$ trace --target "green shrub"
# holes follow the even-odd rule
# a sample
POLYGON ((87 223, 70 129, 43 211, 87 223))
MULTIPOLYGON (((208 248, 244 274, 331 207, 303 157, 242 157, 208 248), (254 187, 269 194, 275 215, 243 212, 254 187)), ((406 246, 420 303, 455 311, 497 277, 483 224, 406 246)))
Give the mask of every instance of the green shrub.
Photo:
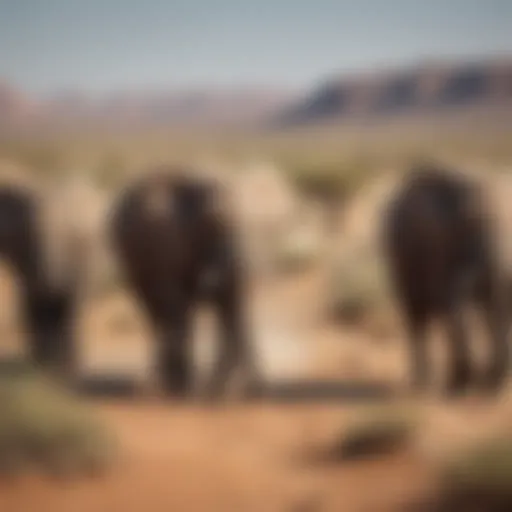
POLYGON ((371 167, 361 162, 354 162, 350 163, 338 162, 323 162, 318 160, 310 163, 301 163, 292 167, 289 173, 291 178, 295 185, 302 194, 306 196, 323 202, 329 204, 339 204, 346 200, 364 184, 371 175, 371 167))
POLYGON ((501 512, 512 510, 512 437, 501 437, 494 439, 488 440, 448 461, 441 470, 440 492, 438 498, 438 509, 444 511, 465 512, 474 510, 490 512, 501 512))
POLYGON ((329 316, 336 321, 345 324, 358 324, 364 321, 371 315, 381 310, 385 306, 387 295, 387 290, 383 272, 382 263, 376 254, 370 248, 350 249, 336 264, 328 283, 328 292, 329 316))
POLYGON ((393 453, 405 447, 412 439, 418 423, 416 415, 413 411, 395 407, 391 407, 367 412, 350 423, 341 437, 337 439, 318 454, 317 459, 332 462, 354 460, 362 458, 373 457, 393 453))
POLYGON ((0 469, 7 473, 24 471, 34 467, 56 474, 66 475, 79 472, 99 472, 110 462, 114 446, 113 439, 101 423, 72 395, 60 389, 50 380, 23 366, 18 366, 1 373, 0 379, 0 409, 2 413, 0 417, 0 469))

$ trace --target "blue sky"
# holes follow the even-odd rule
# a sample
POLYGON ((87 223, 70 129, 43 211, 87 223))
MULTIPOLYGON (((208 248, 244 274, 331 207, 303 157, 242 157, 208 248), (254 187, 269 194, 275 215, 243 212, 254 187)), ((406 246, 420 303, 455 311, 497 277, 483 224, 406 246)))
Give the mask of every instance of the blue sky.
POLYGON ((0 76, 30 91, 39 92, 78 88, 93 91, 173 87, 232 86, 259 84, 301 87, 311 85, 331 74, 351 70, 406 63, 431 57, 469 56, 512 52, 512 0, 252 0, 0 0, 0 76))

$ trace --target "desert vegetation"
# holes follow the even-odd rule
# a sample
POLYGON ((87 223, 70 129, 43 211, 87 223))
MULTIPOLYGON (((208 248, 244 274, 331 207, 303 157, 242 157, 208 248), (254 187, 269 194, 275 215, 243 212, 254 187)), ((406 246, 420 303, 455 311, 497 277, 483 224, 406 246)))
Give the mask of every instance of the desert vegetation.
POLYGON ((486 438, 455 454, 446 460, 439 462, 439 481, 437 490, 432 504, 435 510, 443 511, 484 511, 497 512, 508 510, 511 505, 511 499, 510 491, 512 479, 512 447, 510 437, 502 432, 486 438))
POLYGON ((406 450, 414 441, 420 421, 420 412, 414 409, 396 405, 385 407, 375 407, 357 415, 346 424, 341 435, 337 436, 328 446, 324 446, 314 454, 313 459, 319 462, 341 464, 367 458, 376 458, 406 450))
POLYGON ((0 2, 0 429, 0 512, 502 512, 512 510, 512 385, 509 339, 512 334, 512 2, 368 2, 280 3, 192 2, 25 2, 0 2), (446 179, 450 170, 463 172, 461 181, 446 179), (489 202, 482 210, 480 190, 489 202))
POLYGON ((0 467, 4 476, 17 476, 31 472, 38 471, 55 476, 66 477, 83 474, 97 474, 106 469, 112 461, 116 448, 115 437, 96 415, 77 399, 39 372, 24 364, 14 362, 10 364, 2 364, 0 379, 0 405, 2 412, 0 423, 0 467))
MULTIPOLYGON (((380 253, 376 229, 380 209, 388 191, 410 164, 422 156, 485 170, 489 176, 508 174, 512 168, 512 156, 506 135, 492 136, 452 132, 451 136, 401 132, 396 127, 385 133, 358 133, 327 128, 270 134, 222 132, 214 136, 171 131, 99 135, 85 132, 34 138, 3 137, 0 142, 0 160, 11 167, 21 168, 54 189, 74 183, 70 190, 86 192, 75 195, 75 213, 89 211, 82 235, 91 256, 80 321, 82 349, 92 368, 98 360, 124 377, 133 368, 151 368, 150 330, 137 302, 123 303, 129 294, 123 276, 109 255, 100 221, 125 183, 147 164, 166 162, 211 162, 235 175, 249 169, 254 162, 271 162, 272 172, 281 173, 298 209, 283 210, 275 222, 262 202, 254 201, 255 209, 263 212, 266 224, 255 238, 269 255, 273 278, 263 284, 255 278, 254 308, 265 310, 253 325, 254 337, 289 364, 296 364, 285 343, 297 345, 307 338, 308 354, 325 353, 314 375, 339 380, 340 403, 331 406, 301 405, 295 410, 262 406, 255 414, 234 408, 219 413, 206 410, 163 404, 137 412, 138 404, 111 405, 100 402, 97 408, 108 413, 104 424, 96 419, 96 406, 89 408, 36 374, 0 376, 0 396, 5 412, 0 423, 0 463, 5 474, 37 468, 60 475, 99 471, 112 463, 117 433, 129 441, 122 446, 146 473, 153 475, 146 491, 136 495, 137 482, 146 478, 135 466, 118 467, 112 472, 128 482, 120 503, 134 507, 155 491, 177 505, 191 481, 187 466, 196 474, 204 469, 227 477, 204 492, 209 505, 229 506, 216 489, 224 489, 236 502, 248 503, 247 481, 279 489, 257 497, 265 505, 286 508, 291 503, 316 502, 301 486, 304 479, 329 502, 326 511, 345 503, 357 487, 359 497, 368 494, 365 472, 355 467, 381 467, 379 475, 396 475, 407 486, 428 465, 420 458, 407 459, 421 433, 425 414, 399 406, 370 407, 365 413, 355 412, 346 397, 357 396, 358 379, 395 375, 403 353, 401 334, 380 253), (299 472, 305 469, 282 469, 279 460, 295 460, 313 443, 314 474, 322 476, 322 485, 299 472), (342 428, 333 432, 339 412, 352 412, 341 420, 342 428), (384 348, 372 342, 386 335, 389 341, 384 348), (355 476, 352 484, 341 484, 352 470, 355 476), (161 478, 157 464, 162 464, 169 477, 161 478), (311 432, 322 440, 313 442, 303 432, 311 432), (225 434, 235 427, 237 435, 225 434)), ((469 489, 489 493, 501 485, 504 462, 489 470, 481 488, 471 480, 484 474, 464 469, 436 468, 435 473, 441 478, 443 503, 457 503, 469 489)), ((461 458, 462 467, 488 467, 490 462, 461 458)), ((388 489, 375 490, 375 499, 384 500, 388 489)), ((9 325, 2 332, 2 342, 11 336, 9 325)), ((495 408, 505 416, 507 404, 495 408)), ((478 455, 488 461, 499 457, 478 455)))

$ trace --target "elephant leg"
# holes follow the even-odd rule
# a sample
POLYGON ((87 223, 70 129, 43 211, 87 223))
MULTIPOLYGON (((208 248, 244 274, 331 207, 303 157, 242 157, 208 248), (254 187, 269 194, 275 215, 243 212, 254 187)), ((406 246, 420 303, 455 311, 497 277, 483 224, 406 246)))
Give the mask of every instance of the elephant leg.
POLYGON ((190 335, 190 314, 187 308, 181 308, 170 316, 170 321, 166 321, 164 325, 159 328, 157 358, 157 371, 164 391, 167 395, 178 398, 183 398, 190 392, 192 383, 192 372, 188 343, 190 335))
POLYGON ((412 377, 411 384, 414 392, 423 392, 429 384, 429 367, 426 331, 427 333, 428 315, 425 309, 416 305, 408 308, 406 312, 409 350, 410 358, 410 365, 412 372, 412 377))
POLYGON ((508 343, 509 323, 507 316, 507 298, 503 290, 496 289, 498 285, 494 288, 488 284, 481 288, 479 296, 478 297, 487 326, 491 348, 491 362, 484 376, 482 384, 485 389, 491 392, 497 391, 503 384, 507 377, 509 365, 510 351, 508 343))
POLYGON ((449 302, 445 317, 447 333, 447 338, 450 345, 451 354, 450 373, 447 385, 447 394, 454 395, 461 393, 467 386, 471 380, 472 372, 470 362, 470 358, 468 342, 467 329, 464 320, 463 302, 455 299, 449 302))

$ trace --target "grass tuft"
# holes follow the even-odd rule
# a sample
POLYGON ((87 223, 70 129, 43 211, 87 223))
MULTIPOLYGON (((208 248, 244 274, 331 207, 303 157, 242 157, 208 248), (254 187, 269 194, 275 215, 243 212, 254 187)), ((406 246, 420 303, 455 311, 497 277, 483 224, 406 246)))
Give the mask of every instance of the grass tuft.
POLYGON ((0 468, 4 474, 10 474, 24 472, 34 468, 56 475, 64 476, 83 473, 98 473, 105 469, 112 460, 115 448, 114 439, 106 427, 84 406, 73 395, 62 390, 48 378, 43 376, 24 365, 14 365, 11 369, 4 365, 3 371, 0 376, 0 409, 3 413, 0 417, 0 468))
POLYGON ((370 411, 354 420, 346 429, 340 437, 326 447, 322 448, 315 458, 325 462, 340 462, 380 456, 393 453, 405 447, 411 440, 415 432, 418 423, 416 415, 412 411, 393 407, 370 411))
POLYGON ((501 512, 512 510, 512 437, 499 437, 487 440, 448 461, 441 470, 441 482, 438 503, 438 510, 443 511, 465 512, 475 510, 490 512, 501 512))

